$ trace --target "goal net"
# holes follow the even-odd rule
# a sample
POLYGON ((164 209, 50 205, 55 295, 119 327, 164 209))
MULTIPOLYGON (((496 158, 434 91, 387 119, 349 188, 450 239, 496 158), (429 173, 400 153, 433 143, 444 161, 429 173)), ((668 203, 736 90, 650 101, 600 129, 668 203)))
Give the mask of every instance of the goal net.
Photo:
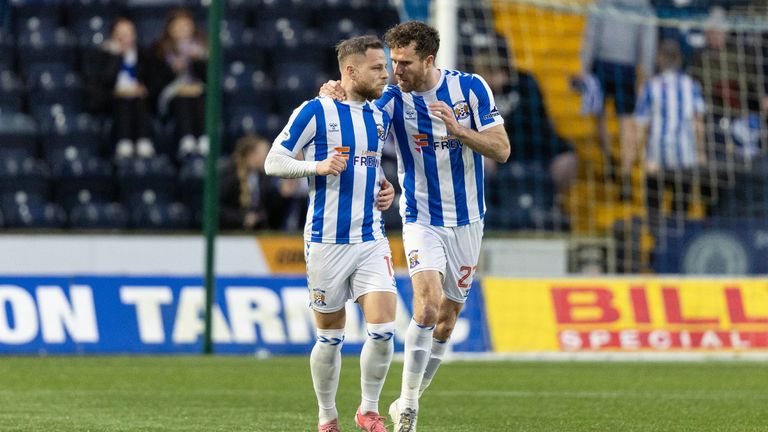
POLYGON ((463 0, 459 11, 459 67, 482 74, 495 93, 498 108, 505 119, 513 151, 509 163, 488 165, 488 228, 568 238, 573 246, 571 271, 632 273, 768 273, 761 257, 768 245, 768 136, 766 129, 768 74, 768 5, 764 2, 673 0, 463 0))

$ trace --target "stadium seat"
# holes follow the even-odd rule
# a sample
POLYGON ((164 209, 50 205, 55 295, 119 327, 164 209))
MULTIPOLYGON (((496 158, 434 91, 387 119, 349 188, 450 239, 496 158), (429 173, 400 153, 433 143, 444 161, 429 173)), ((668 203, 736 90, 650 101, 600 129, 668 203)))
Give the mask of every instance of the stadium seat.
POLYGON ((223 59, 225 64, 240 61, 251 67, 258 69, 264 69, 268 66, 269 49, 259 42, 263 36, 255 29, 247 28, 243 28, 240 34, 229 33, 226 40, 222 35, 223 59))
POLYGON ((204 191, 205 165, 205 159, 199 158, 187 162, 182 165, 179 172, 178 181, 178 187, 181 193, 181 199, 189 211, 195 227, 201 226, 202 222, 204 191))
POLYGON ((323 45, 334 46, 340 41, 356 36, 371 34, 376 34, 376 31, 365 21, 357 20, 353 18, 341 17, 337 20, 332 20, 324 21, 320 29, 320 33, 323 45))
POLYGON ((15 34, 21 34, 39 31, 42 29, 56 28, 61 22, 61 10, 64 0, 12 0, 13 8, 12 12, 15 34))
POLYGON ((51 229, 64 227, 66 222, 66 214, 62 208, 55 204, 46 202, 40 197, 33 196, 29 195, 24 192, 16 192, 15 194, 3 197, 0 204, 4 218, 5 227, 13 229, 28 228, 38 229, 45 228, 51 229))
POLYGON ((107 229, 112 230, 128 228, 129 220, 128 214, 123 206, 118 203, 92 203, 80 204, 73 207, 69 213, 69 224, 72 229, 96 229, 100 230, 107 229))
POLYGON ((23 114, 16 114, 6 115, 4 114, 0 116, 0 147, 7 149, 19 149, 33 156, 36 152, 38 131, 36 122, 30 116, 23 114))
POLYGON ((30 99, 30 107, 33 112, 43 110, 54 104, 59 104, 74 111, 79 111, 83 104, 84 94, 82 81, 76 73, 63 67, 59 68, 42 69, 28 75, 28 80, 30 99))
POLYGON ((242 62, 235 62, 230 64, 226 71, 222 80, 222 84, 224 96, 225 111, 230 112, 236 111, 241 107, 248 107, 257 106, 266 111, 272 110, 272 83, 267 73, 262 70, 258 70, 242 62))
POLYGON ((225 152, 230 151, 234 148, 234 144, 237 139, 247 134, 252 134, 264 136, 271 140, 279 131, 284 125, 285 120, 276 115, 268 113, 256 107, 251 108, 243 107, 231 113, 226 125, 225 134, 225 152))
POLYGON ((12 35, 6 32, 0 27, 0 71, 12 70, 14 67, 14 49, 15 43, 14 39, 12 35))
POLYGON ((102 160, 72 146, 55 150, 51 155, 52 175, 54 182, 54 196, 57 203, 68 209, 79 203, 112 201, 115 195, 115 187, 113 181, 113 172, 112 165, 102 160))
POLYGON ((62 114, 54 117, 48 122, 41 125, 41 129, 43 133, 42 141, 46 149, 58 148, 72 146, 82 150, 87 149, 88 153, 92 155, 98 156, 102 154, 102 145, 103 130, 100 121, 88 114, 83 113, 75 115, 70 115, 62 114))
POLYGON ((117 176, 120 192, 121 202, 128 208, 133 209, 140 205, 168 203, 173 201, 176 193, 176 171, 168 156, 158 156, 150 159, 127 159, 119 162, 117 166, 117 176))
POLYGON ((23 109, 23 98, 25 91, 23 84, 13 71, 9 70, 0 70, 0 112, 4 115, 21 113, 23 109))
POLYGON ((28 195, 46 198, 49 196, 49 181, 50 173, 48 168, 44 162, 23 154, 1 153, 2 157, 0 160, 0 195, 14 194, 19 191, 24 192, 28 195))
POLYGON ((183 230, 190 229, 192 221, 188 211, 184 205, 180 203, 154 203, 152 204, 140 204, 133 208, 131 219, 132 225, 134 228, 146 230, 183 230))
POLYGON ((67 65, 70 69, 74 69, 76 65, 76 46, 75 39, 69 31, 63 28, 59 28, 54 31, 47 31, 35 32, 20 36, 17 44, 18 56, 22 72, 26 74, 30 69, 30 65, 38 63, 48 64, 55 63, 67 65))

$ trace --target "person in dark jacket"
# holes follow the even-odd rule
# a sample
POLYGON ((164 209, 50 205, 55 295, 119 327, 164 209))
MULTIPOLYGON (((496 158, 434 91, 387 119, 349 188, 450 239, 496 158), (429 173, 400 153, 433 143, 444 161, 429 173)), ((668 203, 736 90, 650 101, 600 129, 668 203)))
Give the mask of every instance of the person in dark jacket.
POLYGON ((195 22, 193 16, 187 9, 176 9, 170 13, 161 36, 153 46, 155 67, 152 78, 153 82, 152 87, 157 103, 157 108, 160 115, 171 119, 175 124, 176 137, 179 141, 178 155, 180 159, 190 155, 207 155, 209 145, 208 137, 204 134, 204 92, 208 52, 205 35, 195 22))
POLYGON ((301 186, 294 184, 285 184, 278 178, 267 176, 264 169, 264 163, 270 147, 270 142, 260 136, 248 135, 238 140, 230 160, 222 168, 220 179, 220 225, 222 229, 232 229, 249 230, 270 229, 275 230, 287 228, 297 229, 304 221, 294 221, 291 227, 287 225, 297 203, 303 206, 297 213, 302 213, 306 208, 306 190, 303 197, 300 196, 301 186))
POLYGON ((136 45, 136 29, 134 23, 126 17, 118 17, 112 25, 111 36, 99 48, 96 58, 98 66, 88 81, 90 111, 99 114, 110 114, 113 119, 113 136, 116 143, 115 156, 120 159, 136 156, 149 158, 155 154, 155 149, 150 137, 151 121, 148 98, 149 94, 146 83, 150 68, 150 58, 136 45))

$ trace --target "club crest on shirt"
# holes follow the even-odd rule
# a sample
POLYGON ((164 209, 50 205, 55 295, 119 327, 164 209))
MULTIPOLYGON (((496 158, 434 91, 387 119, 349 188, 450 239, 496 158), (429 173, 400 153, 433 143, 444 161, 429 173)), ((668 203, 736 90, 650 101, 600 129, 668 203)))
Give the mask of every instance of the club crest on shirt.
POLYGON ((339 127, 338 123, 332 122, 330 123, 328 123, 328 132, 339 132, 339 127))
POLYGON ((404 116, 406 120, 414 120, 416 117, 416 113, 415 109, 411 108, 407 108, 405 111, 404 116))
POLYGON ((386 137, 386 131, 383 125, 379 123, 376 124, 377 130, 377 134, 380 141, 384 141, 386 137))
POLYGON ((469 115, 469 106, 464 100, 458 102, 453 105, 453 109, 455 116, 457 120, 461 120, 467 118, 469 115))
POLYGON ((408 261, 409 269, 412 269, 420 264, 418 252, 418 250, 412 250, 408 252, 408 261))
POLYGON ((313 288, 312 291, 312 302, 317 306, 326 306, 326 297, 325 293, 326 291, 319 288, 313 288))

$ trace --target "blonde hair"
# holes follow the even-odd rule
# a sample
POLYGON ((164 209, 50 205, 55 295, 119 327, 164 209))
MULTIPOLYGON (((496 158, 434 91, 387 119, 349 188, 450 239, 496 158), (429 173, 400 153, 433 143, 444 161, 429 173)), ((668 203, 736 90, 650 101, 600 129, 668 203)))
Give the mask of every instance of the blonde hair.
POLYGON ((252 202, 251 190, 248 181, 248 176, 247 157, 261 145, 269 146, 269 142, 265 138, 255 135, 249 134, 239 139, 236 143, 235 148, 232 154, 232 159, 235 165, 240 187, 240 195, 239 199, 241 208, 248 208, 252 202))

